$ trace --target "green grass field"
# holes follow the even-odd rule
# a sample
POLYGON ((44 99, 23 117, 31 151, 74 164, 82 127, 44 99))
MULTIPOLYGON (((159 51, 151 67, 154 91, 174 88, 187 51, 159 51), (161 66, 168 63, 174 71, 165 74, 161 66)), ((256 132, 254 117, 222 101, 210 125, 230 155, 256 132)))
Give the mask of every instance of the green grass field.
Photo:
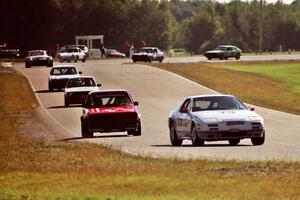
POLYGON ((300 62, 298 61, 245 62, 229 62, 213 63, 202 62, 198 63, 153 63, 150 65, 156 67, 173 72, 199 83, 222 93, 235 95, 245 102, 259 106, 279 110, 300 115, 300 62))
POLYGON ((183 200, 196 199, 220 199, 224 200, 241 199, 300 199, 300 162, 249 162, 194 160, 164 159, 154 159, 128 155, 116 150, 94 144, 86 143, 51 141, 43 141, 28 139, 21 136, 19 132, 20 125, 17 121, 26 119, 27 114, 37 107, 37 102, 25 78, 11 69, 0 68, 0 155, 0 199, 11 200, 55 200, 73 200, 80 199, 84 200, 101 199, 105 200, 124 199, 143 199, 147 200, 158 199, 164 200, 177 199, 183 200))

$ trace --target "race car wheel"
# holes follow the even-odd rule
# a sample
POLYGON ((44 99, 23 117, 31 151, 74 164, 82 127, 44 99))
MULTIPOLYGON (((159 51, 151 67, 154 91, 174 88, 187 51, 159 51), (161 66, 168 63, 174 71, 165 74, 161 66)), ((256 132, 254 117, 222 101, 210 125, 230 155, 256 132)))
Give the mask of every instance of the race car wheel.
POLYGON ((209 57, 208 56, 208 60, 211 60, 213 58, 209 57))
POLYGON ((231 146, 235 146, 239 144, 240 143, 240 139, 229 139, 228 141, 231 146))
POLYGON ((240 54, 237 54, 235 57, 236 60, 239 60, 240 58, 240 54))
POLYGON ((265 132, 264 130, 263 135, 262 137, 251 138, 251 141, 253 145, 260 145, 264 144, 265 138, 265 132))
POLYGON ((26 68, 30 68, 31 67, 30 63, 25 62, 27 63, 25 65, 26 68))
POLYGON ((132 61, 135 63, 138 61, 134 60, 132 61))
POLYGON ((85 56, 82 60, 82 62, 85 62, 86 60, 85 56))
POLYGON ((69 103, 67 99, 65 97, 64 105, 65 103, 65 107, 68 107, 69 105, 69 103))
POLYGON ((86 125, 82 122, 81 123, 81 127, 82 137, 86 138, 90 138, 93 137, 93 132, 88 129, 86 125))
POLYGON ((220 60, 224 60, 224 55, 220 55, 219 59, 220 57, 220 60))
POLYGON ((178 137, 174 126, 173 123, 170 127, 170 139, 172 146, 181 146, 182 144, 183 139, 182 141, 182 139, 178 139, 178 137))
POLYGON ((49 91, 53 91, 53 87, 49 81, 48 86, 49 91))
POLYGON ((138 128, 139 129, 135 130, 128 131, 128 135, 139 136, 141 136, 141 124, 139 121, 138 128))
POLYGON ((79 59, 79 57, 77 56, 74 61, 77 62, 79 59))
POLYGON ((53 67, 53 62, 51 62, 47 64, 47 67, 53 67))
POLYGON ((162 63, 164 58, 162 56, 160 59, 159 57, 159 62, 162 63))
POLYGON ((191 135, 191 139, 193 146, 200 146, 204 145, 204 140, 199 139, 197 131, 195 125, 193 125, 192 128, 191 135))

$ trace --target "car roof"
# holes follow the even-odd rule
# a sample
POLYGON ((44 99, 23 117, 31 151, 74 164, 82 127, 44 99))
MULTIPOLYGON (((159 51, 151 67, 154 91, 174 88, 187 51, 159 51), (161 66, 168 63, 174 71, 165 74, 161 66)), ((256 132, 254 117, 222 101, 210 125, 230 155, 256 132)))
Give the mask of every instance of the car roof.
POLYGON ((209 97, 236 97, 232 95, 217 94, 210 94, 208 95, 199 95, 189 96, 185 99, 190 98, 194 98, 209 97))
POLYGON ((56 65, 52 67, 55 68, 62 68, 75 67, 76 69, 75 65, 67 64, 69 65, 65 64, 67 65, 56 65))
POLYGON ((89 78, 96 79, 92 76, 81 76, 77 77, 73 77, 68 79, 72 79, 85 78, 89 78))
POLYGON ((46 50, 29 50, 31 51, 27 51, 30 52, 46 52, 46 50))
POLYGON ((93 91, 89 93, 92 94, 97 93, 101 93, 116 92, 124 92, 128 93, 128 91, 124 89, 111 89, 107 90, 103 90, 93 91))
POLYGON ((219 45, 219 47, 235 47, 237 46, 231 45, 219 45))

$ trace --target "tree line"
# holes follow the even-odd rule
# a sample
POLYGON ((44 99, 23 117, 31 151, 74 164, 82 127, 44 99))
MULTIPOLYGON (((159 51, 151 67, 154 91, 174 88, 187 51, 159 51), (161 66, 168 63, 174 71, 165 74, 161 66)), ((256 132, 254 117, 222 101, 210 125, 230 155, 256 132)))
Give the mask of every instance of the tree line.
MULTIPOLYGON (((13 0, 0 0, 0 6, 1 10, 0 15, 1 25, 0 42, 7 42, 9 46, 23 50, 36 49, 56 49, 56 44, 65 45, 75 43, 75 35, 104 35, 104 46, 124 51, 126 42, 131 42, 138 48, 144 40, 148 46, 157 46, 164 50, 172 48, 183 48, 192 53, 201 53, 220 44, 231 44, 239 46, 244 51, 258 51, 259 23, 259 1, 254 0, 250 2, 233 1, 226 4, 211 1, 189 0, 185 1, 177 0, 166 1, 144 0, 31 0, 25 1, 13 0)), ((292 49, 300 50, 300 0, 295 0, 292 4, 286 5, 280 2, 273 4, 263 4, 263 49, 272 51, 292 49)))

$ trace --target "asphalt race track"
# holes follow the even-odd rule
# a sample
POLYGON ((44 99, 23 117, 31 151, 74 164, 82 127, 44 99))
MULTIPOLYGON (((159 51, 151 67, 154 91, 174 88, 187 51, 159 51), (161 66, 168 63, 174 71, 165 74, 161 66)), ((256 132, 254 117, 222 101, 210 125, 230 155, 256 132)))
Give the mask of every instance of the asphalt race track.
MULTIPOLYGON (((215 92, 211 90, 177 75, 141 64, 132 64, 130 60, 124 60, 89 60, 85 63, 74 63, 84 75, 93 75, 98 83, 101 83, 103 89, 121 88, 129 90, 133 96, 135 100, 139 101, 139 110, 142 116, 142 136, 138 137, 129 136, 125 133, 111 133, 107 134, 95 133, 94 138, 88 139, 81 138, 80 122, 81 110, 81 106, 64 107, 64 99, 63 92, 48 92, 48 75, 51 68, 43 67, 39 67, 25 68, 23 63, 16 64, 15 66, 25 73, 30 80, 33 87, 43 107, 50 115, 48 121, 55 120, 58 126, 62 126, 69 136, 64 139, 70 141, 85 141, 105 144, 132 154, 145 155, 157 157, 199 158, 222 159, 253 160, 300 160, 300 116, 262 108, 256 108, 256 112, 263 116, 265 120, 266 130, 266 140, 264 145, 260 146, 252 146, 250 139, 242 140, 238 146, 230 146, 227 141, 211 142, 206 142, 204 147, 193 147, 190 141, 185 141, 181 147, 174 147, 170 146, 169 135, 167 120, 169 113, 182 101, 184 97, 191 95, 210 94, 215 92)), ((188 62, 203 61, 204 57, 193 57, 189 58, 168 58, 165 62, 188 62)), ((300 56, 289 55, 279 59, 300 59, 300 56)), ((247 60, 246 56, 241 60, 247 60)), ((248 59, 255 59, 251 57, 248 59)))

